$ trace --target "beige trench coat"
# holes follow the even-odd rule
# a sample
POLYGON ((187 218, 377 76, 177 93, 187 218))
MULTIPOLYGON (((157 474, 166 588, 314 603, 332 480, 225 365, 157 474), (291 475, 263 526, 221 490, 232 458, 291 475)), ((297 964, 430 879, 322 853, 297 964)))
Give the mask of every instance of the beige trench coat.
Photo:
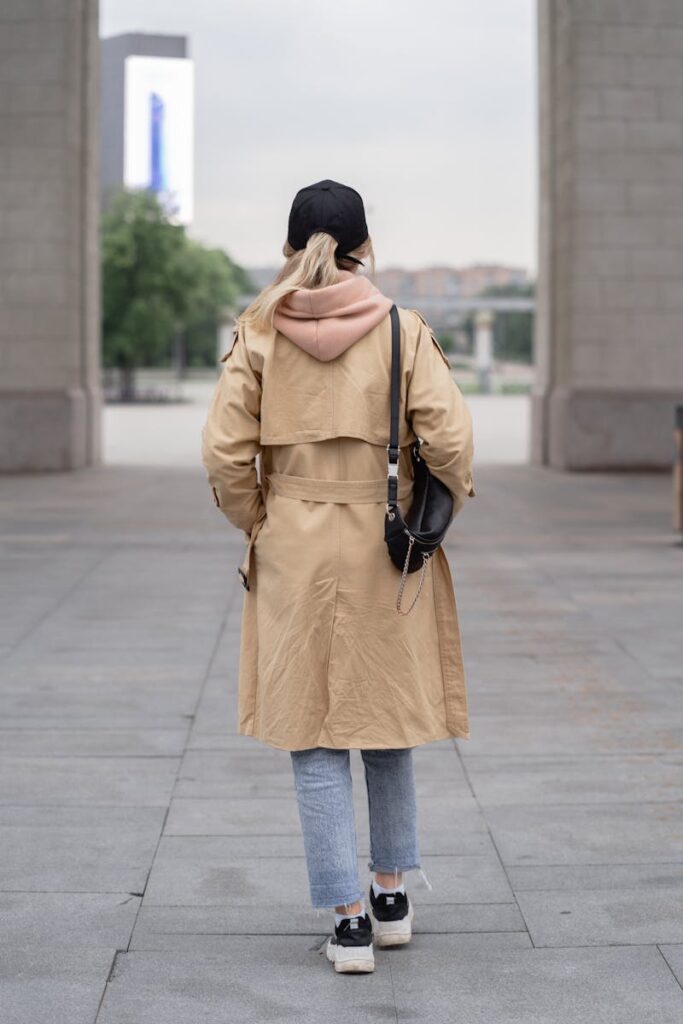
MULTIPOLYGON (((448 561, 442 548, 430 559, 421 595, 409 615, 400 615, 395 606, 401 574, 389 559, 384 539, 391 348, 389 316, 334 360, 322 363, 280 333, 241 326, 226 357, 202 436, 203 459, 215 502, 231 523, 245 533, 246 549, 239 571, 245 586, 240 641, 238 731, 279 749, 296 750, 319 746, 338 748, 402 748, 450 737, 469 738, 467 703, 456 606, 448 561)), ((473 491, 471 418, 443 350, 419 312, 399 308, 402 336, 399 504, 405 514, 412 495, 410 443, 421 436, 423 455, 431 471, 451 489, 457 513, 473 491)), ((403 607, 410 606, 420 572, 408 575, 403 607)))

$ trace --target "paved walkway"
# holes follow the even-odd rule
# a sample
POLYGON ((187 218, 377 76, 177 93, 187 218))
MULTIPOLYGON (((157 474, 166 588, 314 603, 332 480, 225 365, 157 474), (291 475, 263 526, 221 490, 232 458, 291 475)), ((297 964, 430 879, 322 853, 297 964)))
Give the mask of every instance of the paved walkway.
MULTIPOLYGON (((318 952, 330 922, 310 909, 288 754, 235 735, 235 682, 241 593, 235 568, 244 541, 213 509, 201 471, 108 469, 67 476, 4 479, 0 483, 0 649, 2 660, 0 787, 1 1024, 255 1024, 346 1020, 481 1024, 679 1024, 683 1018, 683 665, 681 657, 683 550, 672 545, 668 480, 663 477, 564 476, 532 469, 480 468, 477 495, 453 530, 448 548, 461 610, 472 714, 472 739, 424 746, 416 751, 424 867, 434 891, 410 873, 417 929, 410 948, 380 951, 374 976, 340 978, 318 952)), ((360 865, 366 873, 367 827, 359 757, 355 751, 360 865)))

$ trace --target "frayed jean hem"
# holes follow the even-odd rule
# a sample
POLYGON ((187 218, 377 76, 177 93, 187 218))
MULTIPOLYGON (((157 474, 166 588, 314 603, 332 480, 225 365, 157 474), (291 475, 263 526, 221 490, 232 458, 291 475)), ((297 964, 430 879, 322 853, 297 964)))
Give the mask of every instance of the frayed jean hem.
POLYGON ((348 892, 343 894, 342 898, 337 898, 333 895, 330 897, 327 892, 322 896, 315 896, 311 893, 311 903, 314 909, 324 909, 333 910, 338 906, 347 906, 364 900, 364 894, 357 889, 354 893, 348 894, 348 892))
POLYGON ((368 869, 376 873, 389 874, 393 874, 405 872, 413 870, 419 870, 421 865, 416 863, 405 866, 398 865, 386 866, 381 866, 377 863, 371 860, 367 862, 368 869))
POLYGON ((397 882, 397 873, 407 872, 413 870, 417 870, 422 878, 427 888, 432 891, 433 887, 429 879, 420 864, 415 863, 405 867, 396 866, 385 868, 376 866, 376 863, 372 859, 367 862, 369 869, 375 873, 390 874, 394 874, 397 882))

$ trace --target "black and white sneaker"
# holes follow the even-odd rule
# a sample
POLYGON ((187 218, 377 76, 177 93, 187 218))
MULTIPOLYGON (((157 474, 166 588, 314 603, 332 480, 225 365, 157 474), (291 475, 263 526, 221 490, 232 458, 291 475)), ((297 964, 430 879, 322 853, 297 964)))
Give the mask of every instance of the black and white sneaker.
POLYGON ((394 946, 403 945, 409 942, 412 936, 413 906, 406 892, 398 891, 376 895, 371 883, 369 895, 371 911, 374 923, 374 938, 378 947, 394 946))
POLYGON ((343 918, 328 941, 326 948, 326 957, 333 963, 337 972, 344 973, 372 972, 375 968, 373 945, 373 931, 372 922, 368 913, 352 917, 343 918))

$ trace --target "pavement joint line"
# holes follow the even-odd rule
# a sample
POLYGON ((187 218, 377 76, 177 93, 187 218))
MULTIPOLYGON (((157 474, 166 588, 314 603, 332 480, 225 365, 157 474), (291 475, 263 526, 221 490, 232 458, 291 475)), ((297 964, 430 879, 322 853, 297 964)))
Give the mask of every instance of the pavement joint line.
MULTIPOLYGON (((44 732, 51 735, 72 731, 87 732, 106 732, 110 733, 127 732, 159 732, 180 731, 186 728, 191 722, 176 725, 118 726, 100 726, 96 725, 84 726, 78 724, 78 719, 67 719, 74 724, 62 729, 55 729, 54 725, 46 726, 37 726, 32 724, 15 726, 0 726, 0 733, 9 734, 14 734, 26 731, 35 732, 44 732)), ((100 756, 105 757, 110 755, 105 754, 101 755, 66 755, 69 756, 100 756)), ((35 756, 33 755, 16 755, 11 753, 3 756, 35 756)), ((153 755, 158 756, 171 757, 175 755, 153 755)), ((52 756, 50 755, 34 755, 38 756, 52 756)), ((9 720, 5 716, 5 721, 9 720)))
MULTIPOLYGON (((236 599, 236 588, 228 588, 224 608, 209 657, 208 656, 204 677, 197 696, 194 707, 193 719, 197 714, 209 680, 211 676, 213 666, 221 646, 224 633, 236 599)), ((188 743, 192 729, 192 725, 188 724, 184 750, 175 773, 175 779, 169 801, 166 807, 155 847, 145 879, 143 891, 131 929, 128 942, 128 949, 135 933, 149 879, 155 863, 168 819, 175 789, 178 783, 183 760, 188 748, 188 743)))
MULTIPOLYGON (((48 804, 27 802, 19 803, 0 803, 0 819, 4 810, 18 809, 81 810, 85 811, 98 810, 138 810, 159 811, 167 805, 161 803, 153 804, 105 803, 52 803, 48 804)), ((15 824, 0 821, 0 828, 28 828, 35 829, 44 828, 51 829, 55 827, 55 822, 49 822, 42 824, 38 822, 15 824)), ((64 828, 77 828, 82 826, 70 826, 65 823, 64 828)))
POLYGON ((389 972, 389 976, 391 988, 391 994, 393 1002, 394 1015, 396 1024, 399 1024, 399 1014, 397 996, 392 966, 392 961, 390 957, 388 960, 389 972))
MULTIPOLYGON (((647 886, 635 882, 630 885, 603 885, 586 888, 585 886, 569 887, 546 887, 529 889, 517 887, 516 891, 525 896, 541 893, 551 893, 562 896, 580 893, 585 894, 602 892, 615 893, 640 891, 644 893, 669 891, 673 890, 677 891, 681 887, 677 885, 665 885, 647 886)), ((572 868, 584 866, 573 864, 565 866, 572 868)), ((534 869, 541 866, 532 865, 534 869)))
MULTIPOLYGON (((214 909, 219 910, 234 906, 245 907, 251 907, 252 903, 241 903, 232 900, 224 904, 211 903, 207 904, 201 903, 182 903, 178 904, 160 903, 148 904, 145 909, 162 910, 214 909)), ((419 903, 424 907, 446 906, 455 907, 503 907, 516 906, 516 901, 514 899, 507 901, 497 901, 493 902, 479 901, 458 901, 440 900, 436 903, 419 903)), ((519 931, 519 929, 503 929, 506 930, 519 931)))
POLYGON ((109 970, 103 984, 100 996, 93 1021, 93 1024, 97 1024, 97 1020, 99 1019, 104 1000, 110 981, 113 978, 117 959, 120 954, 120 950, 114 950, 113 952, 109 970))
MULTIPOLYGON (((176 936, 200 936, 204 937, 237 936, 306 935, 329 934, 329 930, 318 932, 314 930, 306 931, 288 931, 280 929, 276 931, 271 930, 267 932, 238 930, 226 931, 174 931, 165 934, 176 936)), ((418 928, 415 933, 420 935, 433 934, 512 934, 527 935, 526 929, 521 928, 488 928, 484 931, 474 931, 470 929, 450 929, 418 928)), ((642 943, 617 943, 614 945, 647 945, 642 943)), ((566 948, 589 948, 590 944, 585 947, 577 947, 569 946, 566 948)))
POLYGON ((16 651, 35 632, 69 599, 88 578, 94 572, 109 558, 112 552, 123 549, 124 545, 119 543, 105 545, 103 550, 102 545, 97 545, 95 550, 100 552, 99 556, 61 593, 45 612, 11 643, 0 657, 0 661, 7 662, 16 651))
POLYGON ((526 930, 531 946, 535 946, 528 923, 520 905, 509 875, 507 866, 504 861, 490 826, 478 797, 468 769, 461 754, 460 747, 455 738, 452 744, 461 767, 465 779, 485 823, 488 835, 508 885, 513 896, 515 905, 526 930))
POLYGON ((517 867, 529 867, 534 869, 551 867, 564 868, 607 867, 631 867, 635 866, 646 867, 669 866, 678 866, 683 863, 683 856, 680 861, 673 861, 669 860, 663 861, 610 861, 604 862, 600 861, 596 862, 575 861, 569 862, 548 862, 528 864, 515 864, 510 866, 517 867))
MULTIPOLYGON (((45 761, 57 760, 62 761, 87 760, 91 761, 112 760, 131 761, 129 760, 168 761, 180 759, 183 755, 133 753, 127 754, 123 753, 117 754, 34 754, 7 754, 1 753, 0 762, 16 760, 45 761)), ((179 729, 179 733, 187 730, 179 729)))
MULTIPOLYGON (((633 801, 629 800, 572 802, 556 803, 552 802, 544 803, 535 802, 525 803, 520 802, 510 803, 485 804, 480 807, 483 815, 488 811, 504 810, 514 808, 545 808, 549 809, 556 808, 619 808, 633 806, 667 806, 683 804, 683 800, 670 800, 651 800, 633 801)), ((189 797, 184 799, 222 799, 214 798, 189 797)))
POLYGON ((660 955, 664 960, 671 974, 673 975, 674 979, 680 988, 683 990, 683 981, 679 979, 676 973, 673 969, 669 961, 661 947, 661 945, 665 945, 665 943, 657 943, 656 947, 660 955))
MULTIPOLYGON (((494 758, 500 760, 513 760, 522 759, 526 761, 541 760, 562 760, 567 761, 603 759, 615 759, 624 757, 624 751, 617 751, 606 753, 597 753, 577 751, 573 754, 564 754, 555 759, 552 753, 526 753, 474 754, 463 755, 463 763, 469 758, 494 758)), ((655 757, 661 760, 679 756, 675 750, 663 754, 661 750, 645 750, 639 749, 635 752, 630 745, 628 757, 650 758, 655 757)))
POLYGON ((96 889, 98 890, 85 889, 81 890, 77 889, 13 889, 1 888, 0 894, 5 895, 117 895, 121 896, 142 898, 143 893, 120 890, 96 889))

